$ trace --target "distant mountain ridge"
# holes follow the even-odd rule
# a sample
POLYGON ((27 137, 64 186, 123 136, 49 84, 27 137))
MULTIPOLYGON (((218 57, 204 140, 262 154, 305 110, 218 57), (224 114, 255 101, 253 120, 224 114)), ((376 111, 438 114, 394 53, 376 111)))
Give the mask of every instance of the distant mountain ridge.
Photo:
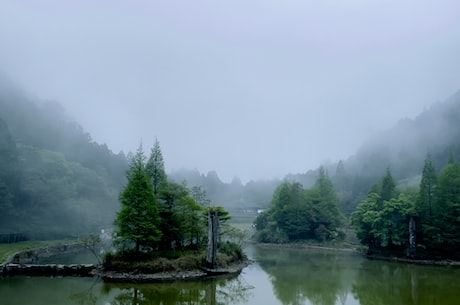
POLYGON ((111 226, 115 213, 119 209, 118 195, 125 182, 125 172, 127 168, 127 160, 123 153, 115 154, 105 145, 94 142, 81 126, 67 117, 63 108, 58 102, 43 101, 29 97, 11 83, 0 82, 0 210, 0 234, 19 234, 26 235, 30 238, 50 238, 73 237, 92 232, 111 226))
MULTIPOLYGON (((436 103, 413 119, 402 119, 393 127, 375 134, 362 144, 355 154, 337 163, 323 164, 332 180, 340 198, 342 211, 346 214, 353 212, 357 204, 366 196, 369 189, 379 178, 383 176, 389 167, 395 179, 418 188, 418 180, 421 174, 425 158, 430 154, 435 167, 438 171, 447 163, 451 152, 458 161, 460 157, 460 90, 444 101, 436 103)), ((306 187, 311 186, 317 174, 317 169, 311 169, 304 173, 286 175, 286 179, 302 183, 306 187)))
POLYGON ((447 163, 448 157, 451 151, 458 158, 460 154, 460 90, 445 101, 436 103, 413 119, 404 119, 400 121, 392 128, 375 135, 363 144, 355 156, 346 161, 347 167, 354 168, 356 172, 367 170, 375 174, 383 173, 388 166, 391 170, 394 176, 399 179, 406 179, 419 174, 427 154, 431 154, 435 166, 438 170, 447 163))

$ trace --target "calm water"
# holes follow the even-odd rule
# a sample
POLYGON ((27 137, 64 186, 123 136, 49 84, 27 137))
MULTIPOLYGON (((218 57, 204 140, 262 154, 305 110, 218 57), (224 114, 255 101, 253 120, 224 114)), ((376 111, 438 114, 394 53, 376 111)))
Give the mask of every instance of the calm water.
POLYGON ((278 304, 313 304, 318 305, 349 304, 373 305, 386 304, 390 305, 399 304, 435 305, 460 304, 460 269, 444 267, 419 266, 377 261, 368 261, 354 254, 343 252, 312 250, 278 249, 254 247, 248 249, 249 256, 257 261, 237 276, 212 280, 140 285, 128 284, 107 284, 97 279, 85 278, 74 278, 22 277, 0 278, 0 305, 39 304, 99 304, 104 305, 141 304, 162 304, 166 305, 187 304, 259 304, 263 305, 278 304))

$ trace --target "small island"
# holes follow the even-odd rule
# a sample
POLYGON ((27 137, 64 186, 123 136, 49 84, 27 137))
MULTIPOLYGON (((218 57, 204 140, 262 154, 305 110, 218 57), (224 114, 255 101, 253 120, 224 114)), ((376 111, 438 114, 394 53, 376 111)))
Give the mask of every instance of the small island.
POLYGON ((231 217, 223 207, 210 205, 205 192, 199 187, 194 187, 190 192, 184 184, 178 184, 167 180, 161 150, 157 139, 147 161, 141 145, 131 159, 127 175, 127 184, 120 196, 121 207, 114 222, 116 229, 113 234, 113 251, 106 253, 103 258, 101 267, 92 272, 108 281, 146 282, 185 279, 193 279, 217 275, 238 273, 247 265, 248 261, 241 248, 241 244, 236 242, 235 236, 242 236, 233 228, 228 230, 226 223, 231 217), (220 227, 227 228, 222 231, 220 227))

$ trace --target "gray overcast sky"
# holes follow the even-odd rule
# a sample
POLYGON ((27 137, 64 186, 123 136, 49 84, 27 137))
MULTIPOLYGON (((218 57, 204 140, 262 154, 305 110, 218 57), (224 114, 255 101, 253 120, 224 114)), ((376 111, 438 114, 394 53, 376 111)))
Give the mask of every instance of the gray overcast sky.
POLYGON ((354 153, 361 143, 375 131, 389 127, 403 117, 412 118, 434 102, 445 99, 460 88, 460 1, 390 0, 320 0, 146 1, 93 0, 89 1, 0 0, 0 70, 38 97, 62 102, 70 114, 77 119, 96 141, 107 144, 114 152, 135 150, 141 141, 147 151, 158 136, 168 170, 193 167, 203 172, 214 169, 227 182, 234 176, 249 179, 281 177, 288 172, 297 173, 318 167, 321 163, 346 158, 354 153))

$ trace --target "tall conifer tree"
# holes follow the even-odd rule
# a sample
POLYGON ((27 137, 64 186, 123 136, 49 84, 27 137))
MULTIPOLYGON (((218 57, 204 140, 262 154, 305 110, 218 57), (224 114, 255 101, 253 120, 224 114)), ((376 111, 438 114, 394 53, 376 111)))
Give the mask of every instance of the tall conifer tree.
POLYGON ((150 156, 146 166, 147 173, 150 178, 152 185, 154 194, 157 195, 160 189, 165 186, 167 181, 167 176, 164 167, 164 163, 159 141, 156 139, 153 147, 152 147, 150 156))
POLYGON ((434 167, 432 163, 431 155, 428 155, 425 161, 422 174, 419 193, 417 198, 416 207, 419 218, 419 222, 422 226, 422 230, 425 234, 427 230, 430 230, 430 228, 433 224, 433 210, 435 202, 435 197, 437 185, 437 176, 434 167))
POLYGON ((155 247, 157 242, 160 240, 162 234, 158 227, 160 219, 158 213, 157 203, 153 193, 152 186, 147 175, 145 167, 145 157, 141 145, 132 159, 127 175, 128 184, 120 195, 121 208, 114 223, 118 227, 117 236, 124 245, 134 243, 136 254, 139 254, 142 247, 155 247))

